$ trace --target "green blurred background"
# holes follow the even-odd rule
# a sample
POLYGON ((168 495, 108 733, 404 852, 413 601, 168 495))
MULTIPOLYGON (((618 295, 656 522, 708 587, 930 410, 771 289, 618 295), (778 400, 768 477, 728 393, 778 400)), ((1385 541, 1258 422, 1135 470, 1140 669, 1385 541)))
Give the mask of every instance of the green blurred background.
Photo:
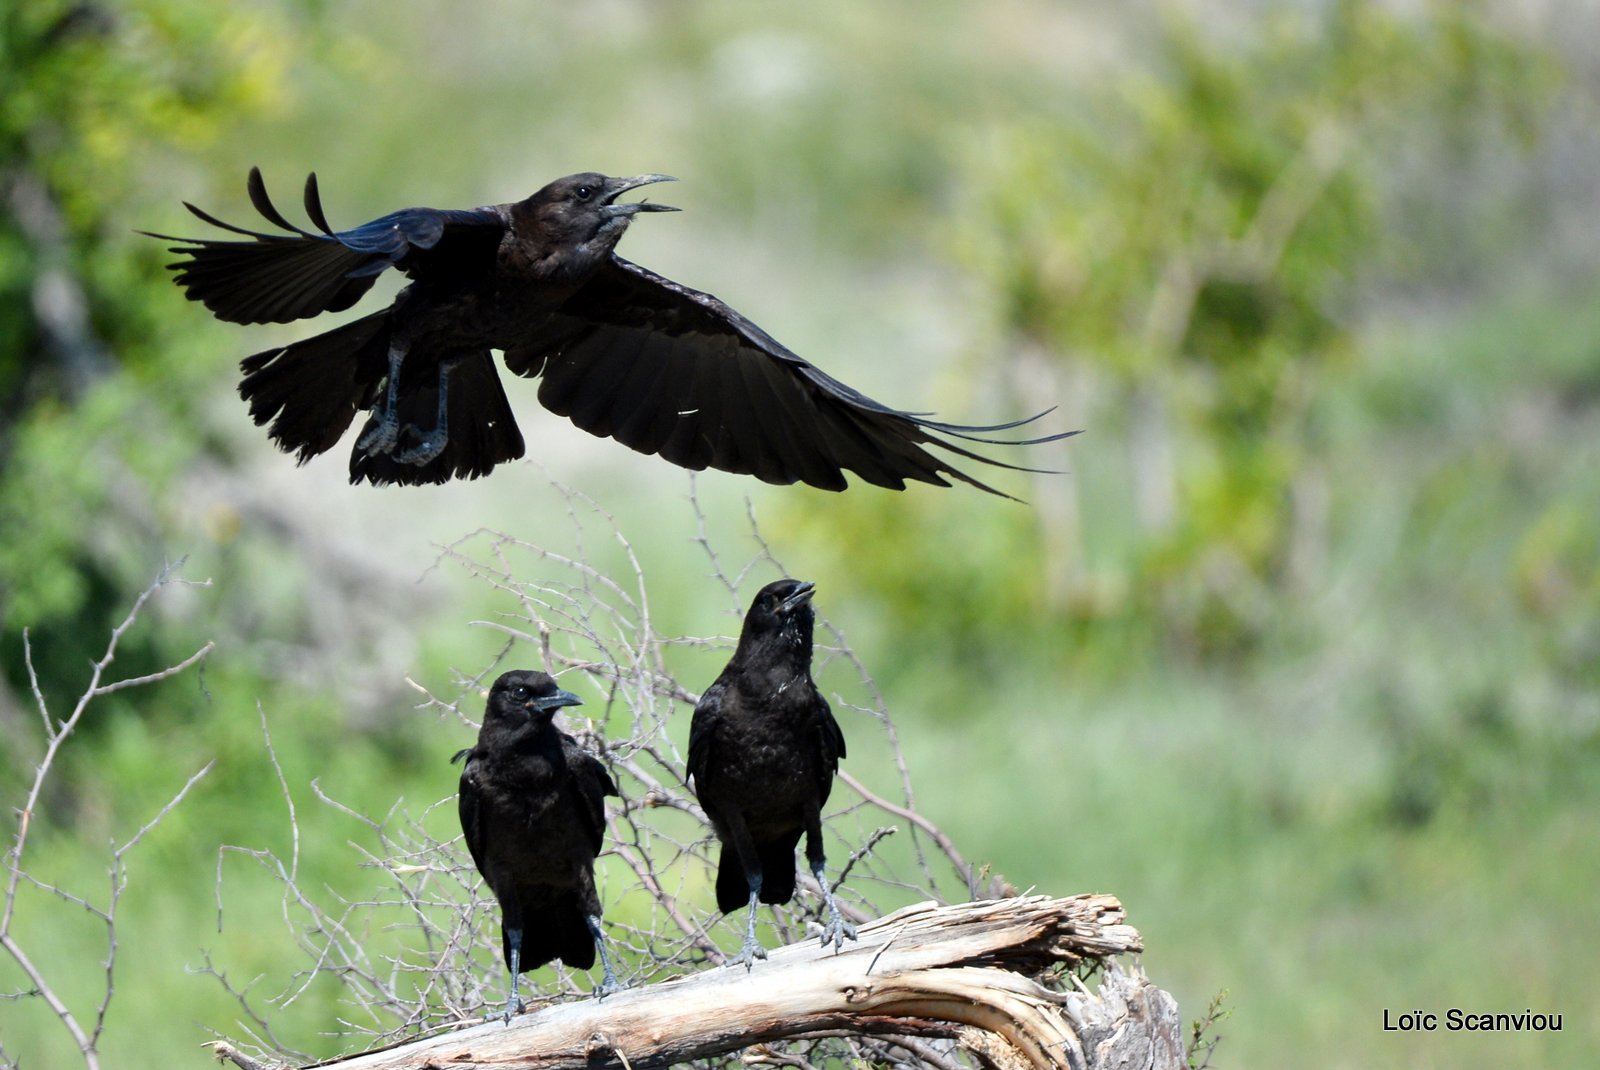
MULTIPOLYGON (((366 814, 447 798, 465 727, 419 709, 407 677, 440 692, 489 663, 503 640, 469 623, 501 610, 496 593, 435 561, 438 546, 485 525, 538 541, 568 532, 552 479, 590 493, 638 549, 664 635, 730 634, 738 624, 699 547, 689 477, 544 414, 528 381, 507 384, 534 460, 445 488, 348 488, 342 447, 302 469, 272 450, 234 395, 237 359, 305 329, 220 326, 169 284, 164 250, 132 229, 201 234, 179 200, 248 223, 243 175, 258 163, 285 208, 313 168, 336 227, 415 203, 449 208, 516 199, 575 169, 677 174, 666 199, 686 212, 642 221, 622 254, 720 296, 832 373, 888 402, 977 423, 1059 405, 1048 426, 1087 433, 1025 457, 1063 474, 997 477, 1026 507, 960 489, 827 493, 707 474, 692 483, 711 537, 735 563, 753 553, 745 513, 853 643, 896 716, 921 807, 973 858, 1026 889, 1117 893, 1146 939, 1145 967, 1193 1019, 1220 989, 1233 1009, 1214 1066, 1600 1066, 1600 14, 1591 2, 919 3, 217 3, 210 0, 23 0, 0 13, 0 797, 18 807, 44 744, 23 663, 23 629, 52 712, 65 716, 114 622, 168 559, 214 586, 164 596, 123 643, 117 673, 151 672, 215 638, 205 670, 103 700, 62 753, 23 863, 31 875, 103 902, 108 855, 208 760, 219 766, 130 858, 105 1058, 127 1068, 198 1064, 208 1029, 238 1036, 240 1011, 201 964, 259 984, 261 1011, 305 1051, 336 1053, 332 1002, 267 1006, 304 962, 283 934, 275 886, 239 868, 220 930, 213 886, 219 844, 291 849, 258 703, 300 809, 302 878, 359 891, 365 879, 348 822, 311 802, 310 780, 366 814), (1384 1010, 1559 1011, 1560 1034, 1386 1034, 1384 1010)), ((83 910, 25 885, 18 930, 63 996, 92 1018, 105 934, 83 910)), ((9 960, 0 957, 0 1052, 27 1067, 72 1065, 73 1045, 9 960)), ((889 769, 852 768, 869 785, 893 782, 889 769)))

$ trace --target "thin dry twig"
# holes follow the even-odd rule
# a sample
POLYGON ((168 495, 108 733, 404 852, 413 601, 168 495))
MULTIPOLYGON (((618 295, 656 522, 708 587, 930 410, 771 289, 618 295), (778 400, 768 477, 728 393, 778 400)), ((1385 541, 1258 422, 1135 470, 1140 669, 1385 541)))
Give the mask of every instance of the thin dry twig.
MULTIPOLYGON (((105 679, 122 639, 135 625, 149 600, 167 586, 210 587, 209 581, 186 581, 175 575, 182 561, 167 566, 134 602, 124 619, 113 628, 102 656, 91 664, 90 678, 65 720, 53 719, 36 672, 29 633, 24 631, 24 662, 47 744, 21 805, 15 808, 17 827, 3 861, 6 873, 0 919, 0 947, 16 964, 32 987, 7 998, 41 1000, 62 1024, 89 1070, 99 1070, 99 1047, 114 994, 119 943, 117 912, 127 887, 126 858, 166 818, 213 767, 209 764, 197 772, 147 821, 118 847, 114 843, 108 870, 109 888, 102 906, 90 898, 36 879, 28 872, 28 848, 39 801, 64 746, 82 722, 94 700, 128 688, 150 686, 172 678, 201 662, 215 646, 209 641, 192 654, 158 672, 112 680, 105 679), (22 894, 26 888, 41 891, 92 914, 105 929, 104 982, 91 1010, 70 1006, 48 974, 47 964, 37 961, 14 924, 22 894)), ((17 1066, 21 1057, 0 1051, 0 1065, 17 1066)))

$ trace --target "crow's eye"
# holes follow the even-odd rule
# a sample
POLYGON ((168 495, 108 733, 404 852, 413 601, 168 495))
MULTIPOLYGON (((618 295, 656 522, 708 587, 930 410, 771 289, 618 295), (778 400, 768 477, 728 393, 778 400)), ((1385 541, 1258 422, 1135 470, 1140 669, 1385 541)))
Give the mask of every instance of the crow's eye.
POLYGON ((513 688, 511 694, 514 699, 521 700, 526 700, 530 694, 529 689, 525 686, 520 685, 513 688))
POLYGON ((594 191, 593 187, 586 185, 582 185, 576 188, 575 193, 576 198, 581 201, 586 201, 593 195, 594 191))

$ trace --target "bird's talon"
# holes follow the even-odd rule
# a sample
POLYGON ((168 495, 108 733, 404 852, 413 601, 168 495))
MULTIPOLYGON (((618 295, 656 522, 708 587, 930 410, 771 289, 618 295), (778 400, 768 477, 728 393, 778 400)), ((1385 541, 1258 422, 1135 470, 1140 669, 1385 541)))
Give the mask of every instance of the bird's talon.
POLYGON ((369 457, 391 453, 399 436, 399 426, 397 421, 381 420, 368 427, 357 440, 356 448, 369 457))
POLYGON ((823 928, 821 936, 821 946, 826 949, 831 942, 838 950, 842 950, 846 939, 853 941, 858 941, 858 935, 855 927, 845 922, 840 918, 836 918, 823 928))
POLYGON ((444 451, 448 440, 443 436, 435 434, 420 435, 418 445, 393 453, 393 458, 397 463, 418 466, 426 464, 437 458, 444 451))
POLYGON ((740 952, 725 962, 725 966, 732 967, 743 964, 748 971, 753 968, 753 964, 756 959, 764 959, 768 958, 767 951, 762 947, 758 945, 743 947, 740 952))

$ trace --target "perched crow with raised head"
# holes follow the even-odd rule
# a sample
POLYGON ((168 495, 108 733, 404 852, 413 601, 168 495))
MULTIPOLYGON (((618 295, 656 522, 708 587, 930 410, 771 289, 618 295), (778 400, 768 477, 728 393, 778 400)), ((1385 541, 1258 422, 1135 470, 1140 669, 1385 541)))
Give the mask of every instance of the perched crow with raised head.
POLYGON ((973 452, 960 442, 1023 445, 1058 440, 1066 433, 1019 441, 987 437, 1043 416, 985 427, 943 423, 883 405, 813 367, 724 303, 615 256, 613 249, 638 213, 677 210, 661 204, 620 202, 620 195, 668 176, 609 177, 589 172, 558 179, 523 201, 467 210, 405 209, 346 231, 331 230, 312 174, 303 197, 315 232, 290 224, 269 199, 258 169, 252 169, 247 188, 257 211, 285 233, 265 233, 234 226, 186 204, 203 221, 244 236, 242 241, 151 236, 177 242, 176 282, 223 321, 280 324, 350 307, 392 266, 412 280, 389 307, 324 333, 247 357, 240 392, 280 448, 304 461, 335 446, 360 410, 370 411, 350 458, 351 482, 421 484, 486 475, 495 465, 521 457, 525 448, 490 353, 500 349, 511 372, 540 379, 539 402, 587 431, 696 471, 711 467, 779 484, 799 482, 834 491, 846 488, 846 469, 879 486, 903 489, 907 479, 948 486, 948 476, 998 494, 925 447, 1004 468, 1020 468, 973 452))
POLYGON ((492 686, 476 746, 458 752, 451 761, 466 759, 459 783, 459 813, 466 842, 475 864, 502 907, 503 952, 512 977, 506 1020, 521 1008, 517 993, 520 974, 558 958, 572 968, 589 969, 598 951, 605 977, 595 992, 601 997, 619 989, 600 924, 601 910, 593 878, 593 862, 601 847, 605 823, 603 796, 619 794, 604 766, 551 721, 558 707, 582 704, 577 696, 559 688, 553 677, 539 671, 516 670, 503 673, 492 686))
POLYGON ((747 933, 742 949, 730 962, 751 966, 754 959, 767 957, 755 934, 757 903, 785 904, 793 897, 796 883, 795 848, 804 833, 809 867, 821 889, 827 915, 822 934, 823 947, 856 938, 855 930, 844 921, 825 878, 821 812, 846 749, 842 732, 811 676, 814 619, 812 583, 785 579, 768 584, 757 594, 747 614, 734 656, 696 706, 691 725, 688 765, 696 794, 722 845, 716 880, 717 903, 725 914, 748 906, 747 933))

